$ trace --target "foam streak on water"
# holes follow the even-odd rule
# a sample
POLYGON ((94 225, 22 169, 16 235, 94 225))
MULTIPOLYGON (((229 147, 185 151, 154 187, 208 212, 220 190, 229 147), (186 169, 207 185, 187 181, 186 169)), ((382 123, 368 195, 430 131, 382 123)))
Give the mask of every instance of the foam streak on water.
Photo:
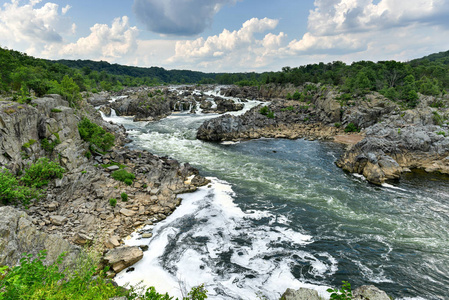
POLYGON ((202 187, 196 193, 183 195, 183 203, 170 217, 153 228, 154 238, 148 240, 139 238, 137 233, 126 243, 130 245, 149 245, 149 249, 142 260, 135 265, 135 271, 128 273, 124 271, 116 276, 116 281, 121 285, 128 283, 136 284, 142 281, 147 285, 155 285, 160 290, 181 298, 180 287, 185 285, 187 289, 205 283, 211 299, 256 299, 257 294, 263 294, 272 299, 279 298, 282 292, 287 288, 306 286, 315 288, 325 294, 326 287, 302 283, 293 276, 290 269, 293 262, 300 260, 311 267, 310 272, 319 276, 336 271, 336 261, 327 253, 322 253, 322 257, 318 258, 303 250, 304 246, 313 242, 312 237, 304 233, 296 232, 284 226, 266 226, 254 227, 254 223, 263 218, 276 220, 276 216, 267 211, 243 212, 233 201, 234 194, 229 184, 211 177, 212 183, 209 187, 202 187), (276 254, 284 251, 282 244, 287 243, 292 247, 297 249, 295 256, 279 258, 276 254))

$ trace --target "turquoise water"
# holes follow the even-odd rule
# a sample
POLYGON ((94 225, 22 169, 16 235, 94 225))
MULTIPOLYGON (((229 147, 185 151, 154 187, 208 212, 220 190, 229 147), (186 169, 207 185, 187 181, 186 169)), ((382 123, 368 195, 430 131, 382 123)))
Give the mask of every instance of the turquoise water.
MULTIPOLYGON (((145 149, 162 156, 168 155, 182 162, 188 162, 199 169, 202 175, 214 177, 211 188, 204 187, 196 193, 184 196, 183 204, 170 218, 153 228, 156 237, 147 242, 152 253, 136 265, 136 271, 117 276, 120 283, 142 280, 174 295, 180 295, 180 285, 187 288, 204 282, 212 299, 254 299, 261 294, 272 300, 278 298, 287 287, 297 288, 303 286, 315 288, 325 296, 326 287, 340 286, 342 280, 348 280, 355 286, 374 284, 396 298, 449 299, 449 179, 444 176, 421 174, 408 174, 400 181, 380 187, 370 184, 362 178, 344 172, 335 166, 335 161, 345 149, 335 143, 300 140, 264 139, 226 144, 211 143, 195 140, 196 130, 205 119, 213 116, 178 114, 155 123, 132 123, 129 119, 113 117, 113 121, 124 124, 133 140, 129 147, 145 149)), ((133 240, 137 245, 143 241, 133 240)))

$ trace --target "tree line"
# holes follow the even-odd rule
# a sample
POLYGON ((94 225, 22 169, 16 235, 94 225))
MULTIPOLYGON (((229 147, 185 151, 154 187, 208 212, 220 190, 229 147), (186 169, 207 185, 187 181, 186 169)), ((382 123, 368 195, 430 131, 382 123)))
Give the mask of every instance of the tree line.
POLYGON ((304 66, 294 67, 284 67, 281 71, 275 72, 253 73, 206 73, 187 70, 168 70, 158 67, 145 68, 119 65, 102 61, 98 62, 89 60, 65 60, 53 61, 35 58, 17 51, 0 48, 0 91, 7 94, 11 93, 18 97, 27 97, 32 90, 38 97, 48 93, 58 93, 70 98, 76 98, 77 92, 119 91, 125 87, 131 87, 145 85, 150 86, 166 84, 236 84, 242 86, 258 86, 266 84, 291 84, 298 86, 308 83, 327 84, 340 87, 341 92, 348 96, 359 95, 372 91, 376 91, 393 100, 405 100, 411 108, 417 104, 418 93, 435 96, 445 94, 449 89, 449 51, 434 54, 407 62, 387 61, 374 62, 368 61, 360 61, 349 64, 339 61, 328 63, 309 64, 304 66))

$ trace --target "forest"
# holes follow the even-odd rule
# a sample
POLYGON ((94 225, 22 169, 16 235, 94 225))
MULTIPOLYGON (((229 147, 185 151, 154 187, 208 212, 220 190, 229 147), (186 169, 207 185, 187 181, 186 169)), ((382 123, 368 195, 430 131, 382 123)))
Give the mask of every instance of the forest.
POLYGON ((436 96, 446 93, 449 89, 449 51, 434 54, 407 62, 387 61, 372 62, 368 61, 360 61, 349 64, 339 61, 327 63, 308 64, 304 66, 292 67, 287 66, 276 72, 253 73, 206 73, 187 70, 168 70, 158 67, 145 68, 119 65, 102 61, 98 62, 89 60, 65 60, 53 61, 36 58, 17 51, 0 48, 0 92, 11 96, 15 99, 27 99, 33 92, 37 97, 49 93, 57 93, 63 95, 71 102, 76 101, 79 92, 87 91, 95 93, 101 91, 119 91, 126 87, 132 87, 145 85, 150 86, 169 84, 236 84, 242 86, 258 86, 271 83, 280 84, 291 84, 298 86, 308 83, 318 83, 338 86, 344 97, 351 97, 355 95, 362 95, 371 91, 376 91, 393 100, 404 100, 409 107, 416 107, 419 94, 436 96))

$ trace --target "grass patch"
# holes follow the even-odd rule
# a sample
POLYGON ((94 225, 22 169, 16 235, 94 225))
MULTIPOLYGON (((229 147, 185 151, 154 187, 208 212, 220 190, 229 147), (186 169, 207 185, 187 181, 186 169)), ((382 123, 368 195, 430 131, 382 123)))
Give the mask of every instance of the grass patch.
POLYGON ((110 175, 116 180, 121 181, 128 185, 130 185, 132 184, 134 179, 135 179, 135 175, 126 171, 127 170, 122 169, 120 170, 115 171, 110 175))

